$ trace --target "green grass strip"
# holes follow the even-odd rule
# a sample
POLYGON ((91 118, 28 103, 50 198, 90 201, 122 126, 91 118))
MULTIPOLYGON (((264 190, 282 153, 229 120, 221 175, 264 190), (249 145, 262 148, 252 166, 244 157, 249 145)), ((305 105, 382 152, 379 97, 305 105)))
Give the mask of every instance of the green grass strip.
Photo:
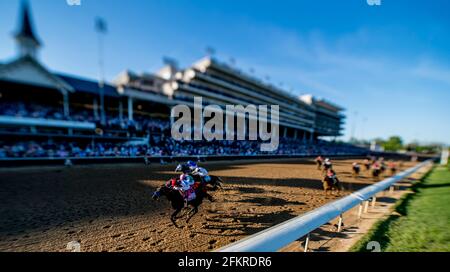
POLYGON ((402 198, 394 209, 400 215, 391 215, 387 219, 376 224, 351 250, 357 252, 368 252, 367 245, 371 240, 380 243, 382 252, 450 252, 450 172, 448 168, 444 167, 437 167, 420 181, 412 187, 414 194, 409 194, 402 198))

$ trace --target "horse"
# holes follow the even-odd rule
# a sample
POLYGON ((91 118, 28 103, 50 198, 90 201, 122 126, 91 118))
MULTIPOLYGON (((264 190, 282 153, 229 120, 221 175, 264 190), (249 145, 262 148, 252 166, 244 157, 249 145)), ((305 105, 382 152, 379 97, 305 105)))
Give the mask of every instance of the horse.
POLYGON ((371 167, 371 162, 367 159, 365 159, 363 164, 364 164, 366 172, 367 171, 369 171, 371 167))
POLYGON ((380 174, 381 176, 382 172, 379 168, 373 168, 372 171, 372 176, 375 180, 379 180, 380 178, 380 174))
POLYGON ((204 183, 210 191, 216 191, 223 188, 223 181, 220 177, 212 175, 209 175, 210 179, 208 182, 205 182, 201 176, 197 175, 192 175, 192 178, 193 176, 195 182, 197 182, 204 183))
POLYGON ((334 175, 332 176, 326 175, 323 179, 322 181, 324 190, 325 191, 325 195, 327 195, 329 190, 333 195, 333 189, 337 190, 339 195, 339 192, 343 189, 338 178, 334 175))
POLYGON ((387 169, 387 168, 384 162, 383 161, 380 165, 380 170, 383 175, 386 171, 387 169))
MULTIPOLYGON (((187 202, 187 206, 193 207, 187 214, 188 218, 187 217, 186 224, 198 213, 198 208, 203 202, 204 198, 207 198, 211 202, 215 202, 212 196, 208 194, 208 185, 212 186, 213 190, 217 190, 221 188, 223 181, 218 177, 214 176, 208 184, 204 182, 195 182, 193 187, 197 198, 187 202)), ((186 203, 184 198, 180 191, 173 189, 171 185, 174 180, 173 179, 168 182, 159 188, 152 196, 153 200, 159 200, 160 196, 165 196, 169 201, 173 209, 176 210, 172 214, 170 218, 175 227, 179 228, 176 222, 177 216, 185 207, 186 203)))
POLYGON ((391 165, 390 168, 391 176, 395 176, 397 172, 397 169, 395 165, 391 165))
POLYGON ((352 167, 352 173, 354 178, 357 178, 359 176, 360 172, 360 166, 358 164, 354 164, 352 167))

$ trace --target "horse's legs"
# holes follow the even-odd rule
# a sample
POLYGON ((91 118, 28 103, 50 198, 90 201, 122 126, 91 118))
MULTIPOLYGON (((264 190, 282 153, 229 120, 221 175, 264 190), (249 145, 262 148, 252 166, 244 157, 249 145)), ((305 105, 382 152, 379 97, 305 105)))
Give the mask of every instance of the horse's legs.
POLYGON ((189 213, 188 216, 188 220, 187 218, 186 223, 190 223, 189 222, 193 217, 194 216, 198 213, 198 207, 194 207, 189 213))
POLYGON ((176 209, 178 210, 175 210, 173 214, 171 216, 171 220, 175 227, 179 228, 177 224, 176 223, 176 216, 180 213, 181 209, 176 209))
POLYGON ((206 192, 204 193, 206 197, 210 202, 214 202, 215 201, 213 197, 209 194, 206 192))

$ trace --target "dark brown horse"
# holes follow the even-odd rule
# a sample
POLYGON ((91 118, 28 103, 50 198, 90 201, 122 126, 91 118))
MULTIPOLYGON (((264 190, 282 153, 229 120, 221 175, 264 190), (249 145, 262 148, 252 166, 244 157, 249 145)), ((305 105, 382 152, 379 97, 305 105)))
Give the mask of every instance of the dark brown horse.
POLYGON ((338 195, 343 188, 339 180, 335 174, 331 175, 329 175, 327 174, 323 179, 322 181, 324 190, 325 191, 325 195, 327 195, 329 190, 333 195, 333 190, 336 190, 338 193, 338 195))
POLYGON ((169 201, 174 211, 170 218, 174 226, 178 228, 176 221, 178 215, 184 208, 191 207, 191 210, 187 213, 187 217, 186 222, 187 224, 198 212, 198 208, 203 202, 205 198, 212 202, 214 201, 213 197, 209 194, 208 195, 208 190, 217 190, 222 188, 222 180, 219 178, 214 176, 209 183, 201 182, 195 182, 194 187, 196 197, 191 201, 185 202, 185 199, 180 191, 173 188, 172 183, 173 185, 174 178, 161 187, 154 193, 152 197, 155 200, 159 200, 160 196, 165 196, 169 201))

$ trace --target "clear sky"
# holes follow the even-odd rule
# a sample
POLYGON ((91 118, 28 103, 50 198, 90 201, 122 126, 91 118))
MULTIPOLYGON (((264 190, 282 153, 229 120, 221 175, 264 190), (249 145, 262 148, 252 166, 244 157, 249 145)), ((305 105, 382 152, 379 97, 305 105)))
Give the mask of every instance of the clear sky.
MULTIPOLYGON (((81 6, 68 6, 65 0, 30 0, 37 32, 44 44, 41 59, 47 67, 54 70, 94 78, 98 75, 97 40, 94 30, 94 18, 99 15, 107 20, 109 30, 106 40, 106 75, 110 81, 122 70, 128 69, 138 72, 153 72, 162 66, 162 56, 174 57, 183 68, 205 55, 205 47, 215 47, 217 58, 228 63, 233 57, 238 67, 245 71, 254 70, 254 75, 264 78, 268 75, 273 83, 280 84, 298 94, 309 93, 325 98, 345 107, 347 116, 344 139, 354 136, 367 139, 400 135, 407 141, 418 140, 426 142, 435 141, 450 144, 450 0, 382 0, 381 6, 369 6, 365 0, 123 0, 81 0, 81 6)), ((4 62, 16 55, 11 33, 17 28, 19 0, 0 0, 0 61, 4 62)))

